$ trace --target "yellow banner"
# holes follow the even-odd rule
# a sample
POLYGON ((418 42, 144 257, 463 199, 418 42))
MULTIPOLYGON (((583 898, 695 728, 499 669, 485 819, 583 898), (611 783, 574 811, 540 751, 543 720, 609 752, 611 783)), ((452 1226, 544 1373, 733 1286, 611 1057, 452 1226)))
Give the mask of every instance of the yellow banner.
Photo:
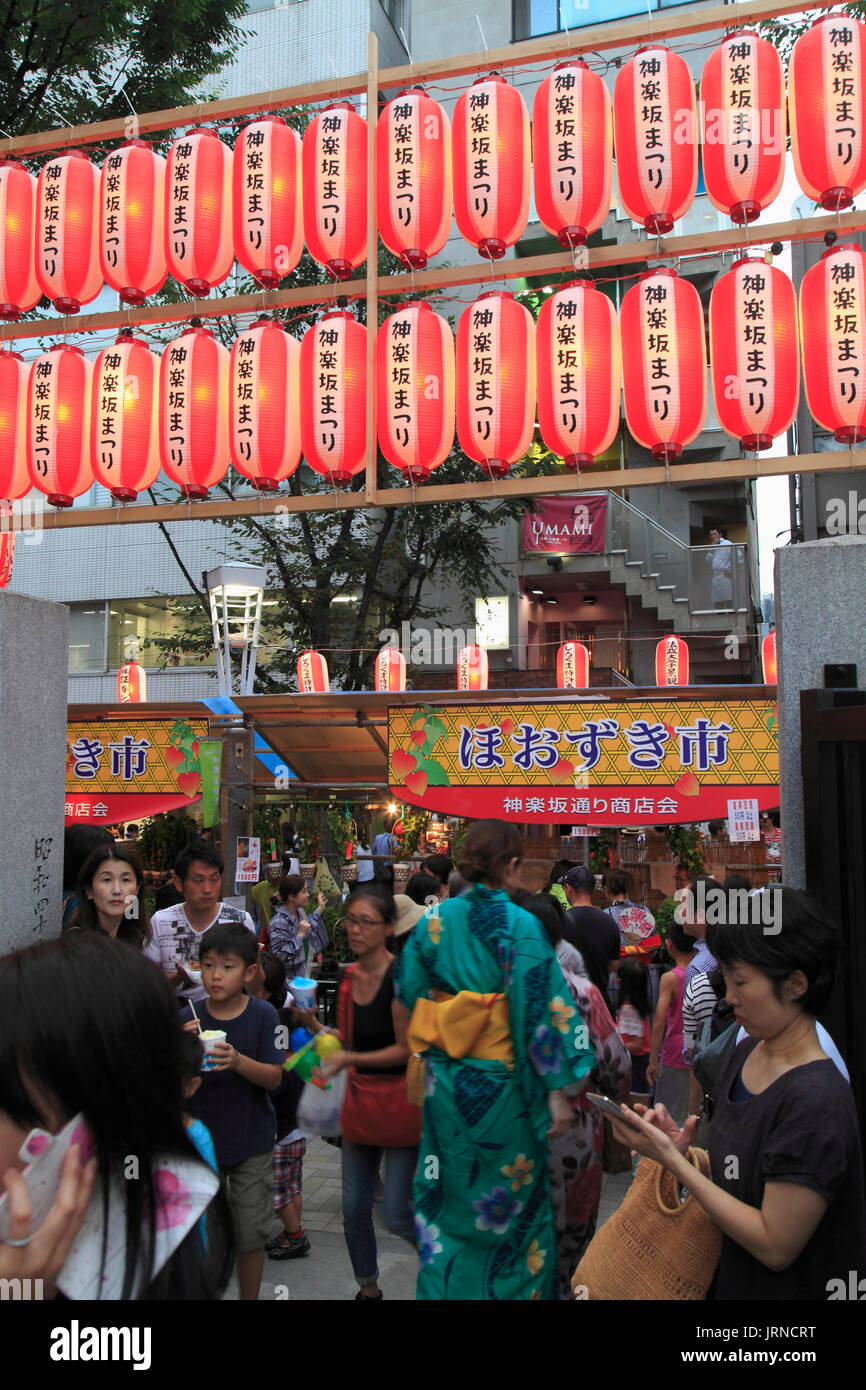
POLYGON ((202 789, 198 742, 208 739, 208 720, 137 720, 132 716, 122 721, 70 722, 67 729, 66 796, 82 793, 130 793, 198 796, 202 789))

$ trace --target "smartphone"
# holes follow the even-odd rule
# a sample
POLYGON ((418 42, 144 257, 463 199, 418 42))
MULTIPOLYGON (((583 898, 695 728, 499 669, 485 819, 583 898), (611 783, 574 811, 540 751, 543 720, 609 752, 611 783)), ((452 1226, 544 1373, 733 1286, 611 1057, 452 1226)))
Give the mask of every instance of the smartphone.
POLYGON ((602 1111, 607 1115, 624 1123, 634 1125, 634 1121, 630 1117, 623 1114, 618 1104, 601 1095, 587 1092, 586 1097, 595 1107, 602 1111))

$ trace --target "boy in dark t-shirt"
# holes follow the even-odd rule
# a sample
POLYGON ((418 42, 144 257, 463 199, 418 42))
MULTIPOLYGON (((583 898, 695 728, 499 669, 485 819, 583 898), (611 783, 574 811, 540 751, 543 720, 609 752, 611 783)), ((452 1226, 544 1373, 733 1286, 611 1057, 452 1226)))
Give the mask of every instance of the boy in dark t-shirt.
MULTIPOLYGON (((255 978, 257 954, 256 939, 242 923, 220 923, 206 932, 201 944, 202 977, 208 1000, 195 1006, 203 1031, 224 1030, 227 1040, 214 1045, 208 1055, 211 1067, 202 1073, 202 1085, 190 1103, 190 1111, 209 1128, 235 1222, 238 1250, 238 1280, 241 1300, 257 1300, 264 1263, 264 1246, 272 1224, 271 1173, 276 1117, 268 1094, 280 1087, 285 1052, 277 1046, 278 1015, 265 1000, 249 997, 242 991, 255 978)), ((198 1028, 188 1007, 182 1014, 186 1027, 198 1028)))

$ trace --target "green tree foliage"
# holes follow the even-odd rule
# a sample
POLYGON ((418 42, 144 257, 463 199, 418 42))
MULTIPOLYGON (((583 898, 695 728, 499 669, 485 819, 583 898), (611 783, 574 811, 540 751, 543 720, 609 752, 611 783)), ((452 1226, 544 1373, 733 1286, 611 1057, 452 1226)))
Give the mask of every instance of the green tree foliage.
POLYGON ((231 60, 244 38, 236 22, 246 11, 244 0, 114 0, 4 0, 0 7, 0 126, 13 136, 65 125, 88 123, 128 116, 129 108, 123 90, 136 111, 161 110, 207 98, 206 82, 231 60))
MULTIPOLYGON (((774 44, 779 50, 785 62, 789 60, 792 48, 797 39, 811 27, 814 22, 826 12, 810 11, 803 14, 787 16, 777 19, 762 21, 755 26, 760 34, 774 44)), ((860 20, 866 20, 866 0, 854 0, 854 2, 841 5, 838 18, 847 15, 860 20)))

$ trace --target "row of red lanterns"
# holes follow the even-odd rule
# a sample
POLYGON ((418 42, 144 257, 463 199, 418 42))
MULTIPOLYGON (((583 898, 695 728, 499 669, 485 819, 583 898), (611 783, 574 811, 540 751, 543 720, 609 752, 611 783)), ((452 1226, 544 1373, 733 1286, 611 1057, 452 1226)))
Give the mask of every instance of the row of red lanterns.
MULTIPOLYGON (((656 682, 658 686, 689 685, 689 656, 687 642, 674 635, 659 640, 656 650, 656 682)), ((558 648, 556 667, 556 688, 582 690, 589 689, 590 656, 585 644, 569 641, 558 648)), ((489 676, 487 652, 476 644, 460 650, 457 662, 457 688, 462 691, 487 690, 489 676)), ((406 660, 399 648, 387 647, 378 652, 374 665, 375 690, 389 692, 406 691, 406 660)), ((299 693, 329 693, 330 683, 327 662, 319 652, 311 650, 301 654, 296 666, 299 693)), ((146 672, 138 663, 130 662, 119 668, 117 679, 118 700, 123 703, 145 702, 147 698, 146 672)), ((762 641, 762 670, 765 684, 776 684, 776 634, 773 630, 762 641)))
MULTIPOLYGON (((534 164, 536 205, 542 225, 565 246, 581 245, 602 224, 610 209, 614 136, 620 200, 629 216, 655 234, 667 233, 695 199, 700 144, 709 199, 737 223, 752 222, 777 195, 783 179, 787 129, 784 74, 777 50, 751 30, 731 34, 709 58, 702 74, 700 119, 692 76, 684 59, 661 44, 642 48, 617 74, 613 102, 602 79, 577 58, 561 64, 542 82, 534 99, 532 128, 522 95, 499 74, 480 79, 456 101, 452 132, 444 109, 417 87, 401 93, 385 106, 377 126, 377 216, 382 241, 410 267, 423 267, 449 238, 452 205, 459 233, 489 259, 497 259, 525 233, 530 208, 530 164, 534 164)), ((166 162, 140 139, 107 156, 101 171, 79 150, 49 160, 36 180, 14 160, 0 167, 0 317, 17 318, 46 294, 64 313, 75 313, 108 283, 126 303, 141 303, 171 276, 198 297, 226 279, 235 259, 263 286, 274 287, 297 266, 305 241, 312 256, 336 279, 347 278, 367 258, 367 125, 348 102, 337 102, 315 116, 302 139, 277 115, 263 116, 243 129, 232 153, 210 129, 195 129, 173 141, 166 162)), ((803 191, 829 209, 845 208, 866 185, 866 24, 826 15, 797 41, 790 60, 788 102, 794 168, 803 191)))
MULTIPOLYGON (((684 639, 671 634, 657 643, 655 667, 657 686, 687 686, 689 682, 689 649, 684 639)), ((570 641, 559 646, 556 664, 556 684, 559 689, 589 690, 590 655, 587 647, 579 642, 570 641)), ((457 687, 459 691, 488 690, 488 661, 486 651, 476 644, 461 649, 457 661, 457 687)), ((383 648, 376 657, 374 672, 376 691, 400 692, 406 690, 406 661, 398 648, 383 648)), ((296 665, 299 693, 329 693, 330 686, 327 662, 316 650, 302 653, 296 665)), ((765 684, 776 684, 776 636, 774 630, 762 642, 762 670, 765 684)))
MULTIPOLYGON (((229 461, 261 491, 273 491, 297 469, 301 458, 333 484, 345 484, 364 467, 366 444, 366 331, 350 312, 330 311, 298 341, 270 319, 260 319, 227 350, 201 325, 189 328, 157 357, 127 330, 91 364, 76 346, 55 346, 27 367, 16 353, 0 354, 0 498, 18 499, 34 485, 56 506, 68 505, 97 479, 119 500, 132 500, 164 471, 188 498, 201 498, 224 477, 229 461)), ((619 427, 621 378, 626 420, 631 434, 657 458, 676 459, 701 430, 706 416, 706 352, 702 306, 695 288, 667 268, 647 272, 623 297, 619 325, 612 301, 583 280, 565 286, 541 305, 537 329, 528 311, 507 292, 487 292, 466 309, 457 326, 456 349, 449 326, 424 301, 404 305, 381 324, 377 344, 377 430, 382 452, 412 483, 424 481, 452 450, 456 428, 460 448, 490 476, 500 476, 529 449, 537 416, 543 442, 571 467, 590 464, 610 447, 619 427), (620 337, 633 349, 621 361, 620 337)), ((762 260, 743 258, 713 288, 709 316, 714 404, 720 424, 748 450, 764 449, 789 428, 798 407, 800 357, 796 297, 790 278, 762 260)), ((865 252, 856 244, 838 244, 805 274, 801 289, 804 376, 810 412, 842 442, 866 438, 865 252)))

